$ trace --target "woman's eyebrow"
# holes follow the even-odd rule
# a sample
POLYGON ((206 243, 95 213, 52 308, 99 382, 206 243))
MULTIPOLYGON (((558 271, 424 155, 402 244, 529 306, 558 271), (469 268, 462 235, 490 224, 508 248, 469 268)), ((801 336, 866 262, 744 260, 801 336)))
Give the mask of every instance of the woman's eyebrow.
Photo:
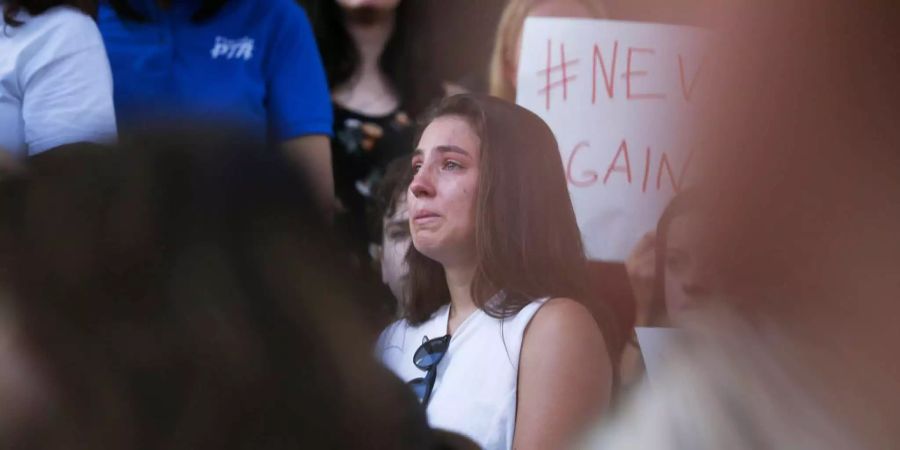
MULTIPOLYGON (((434 147, 434 151, 441 153, 455 153, 471 157, 471 154, 464 149, 458 146, 454 145, 441 145, 434 147)), ((424 155, 424 150, 420 148, 415 150, 412 155, 413 157, 418 156, 424 155)))
POLYGON ((472 156, 466 150, 458 146, 454 145, 442 145, 434 148, 434 150, 440 153, 454 153, 461 154, 465 156, 472 156))

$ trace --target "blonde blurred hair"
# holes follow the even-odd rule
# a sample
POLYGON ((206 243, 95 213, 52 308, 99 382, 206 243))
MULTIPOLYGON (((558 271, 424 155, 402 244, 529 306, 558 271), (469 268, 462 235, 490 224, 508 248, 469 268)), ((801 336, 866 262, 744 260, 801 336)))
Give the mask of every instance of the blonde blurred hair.
MULTIPOLYGON (((515 102, 516 90, 512 82, 507 78, 506 74, 515 60, 516 43, 523 29, 524 22, 532 9, 541 4, 560 0, 509 0, 501 15, 497 30, 489 68, 489 90, 490 94, 512 102, 515 102)), ((577 3, 585 7, 588 11, 591 18, 609 18, 606 6, 600 0, 561 0, 577 3)))

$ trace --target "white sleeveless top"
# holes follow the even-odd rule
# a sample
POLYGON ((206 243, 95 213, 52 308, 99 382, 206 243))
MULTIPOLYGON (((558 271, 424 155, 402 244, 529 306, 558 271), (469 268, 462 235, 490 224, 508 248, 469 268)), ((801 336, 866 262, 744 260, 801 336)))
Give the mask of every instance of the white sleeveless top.
MULTIPOLYGON (((463 434, 473 440, 486 450, 511 450, 515 427, 519 357, 525 329, 534 315, 545 302, 546 298, 531 302, 514 316, 503 319, 492 318, 480 309, 475 311, 458 326, 451 338, 448 350, 436 369, 436 380, 426 412, 430 426, 463 434)), ((413 356, 425 337, 432 339, 446 335, 450 305, 445 305, 434 313, 428 321, 418 326, 412 326, 405 320, 396 322, 385 329, 378 340, 376 355, 383 363, 405 382, 424 376, 425 372, 414 365, 413 356)))

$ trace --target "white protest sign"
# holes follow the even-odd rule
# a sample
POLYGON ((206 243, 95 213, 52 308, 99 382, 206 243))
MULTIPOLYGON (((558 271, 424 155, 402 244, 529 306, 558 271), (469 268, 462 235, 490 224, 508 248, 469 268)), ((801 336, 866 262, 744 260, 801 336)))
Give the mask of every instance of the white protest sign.
POLYGON ((558 141, 570 193, 589 259, 622 262, 642 235, 656 227, 657 220, 668 201, 684 184, 691 157, 694 112, 704 86, 705 46, 709 32, 688 27, 588 19, 530 18, 525 23, 517 86, 517 103, 536 113, 548 123, 558 141))

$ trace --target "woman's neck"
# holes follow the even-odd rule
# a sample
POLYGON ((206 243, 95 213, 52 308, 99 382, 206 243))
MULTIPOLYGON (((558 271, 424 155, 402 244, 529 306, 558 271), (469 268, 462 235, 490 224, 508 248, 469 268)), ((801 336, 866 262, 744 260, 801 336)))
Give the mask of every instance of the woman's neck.
POLYGON ((347 13, 345 25, 360 55, 360 62, 354 74, 345 82, 334 89, 333 96, 335 102, 345 108, 365 114, 374 115, 388 114, 399 106, 399 100, 390 81, 382 71, 378 62, 394 29, 395 15, 393 11, 377 12, 377 17, 373 18, 368 14, 364 17, 356 18, 352 12, 347 13))
POLYGON ((394 29, 395 21, 395 15, 393 11, 377 13, 380 15, 376 19, 368 20, 361 19, 355 20, 352 13, 348 13, 348 17, 345 22, 348 31, 360 55, 360 65, 357 69, 357 75, 376 74, 380 73, 379 60, 394 29))
POLYGON ((475 265, 460 265, 462 266, 450 267, 445 266, 445 272, 446 280, 450 296, 450 311, 448 323, 448 333, 452 334, 461 323, 472 313, 478 309, 473 300, 471 290, 475 272, 475 265))

